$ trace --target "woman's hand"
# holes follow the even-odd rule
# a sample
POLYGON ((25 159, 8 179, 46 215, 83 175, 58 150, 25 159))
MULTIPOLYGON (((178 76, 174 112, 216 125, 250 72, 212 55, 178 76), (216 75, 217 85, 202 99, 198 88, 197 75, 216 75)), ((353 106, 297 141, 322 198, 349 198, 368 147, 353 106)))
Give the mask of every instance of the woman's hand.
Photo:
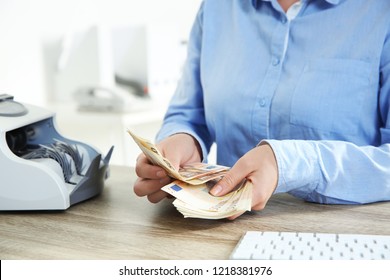
MULTIPOLYGON (((221 196, 226 194, 233 190, 244 178, 252 182, 253 186, 252 201, 252 210, 261 210, 263 209, 276 188, 278 179, 278 172, 277 163, 272 149, 269 145, 265 143, 251 150, 238 160, 235 164, 216 185, 212 188, 211 193, 216 196, 221 196)), ((230 219, 235 219, 243 213, 228 218, 230 219)))
MULTIPOLYGON (((144 154, 140 154, 137 159, 135 170, 138 177, 134 185, 134 192, 139 196, 147 196, 148 200, 153 203, 157 203, 169 195, 160 189, 172 181, 163 168, 154 165, 148 160, 144 154)), ((197 141, 189 134, 179 133, 181 134, 175 134, 169 137, 157 144, 157 147, 164 157, 168 159, 177 171, 182 166, 189 163, 200 162, 202 155, 200 147, 197 141)))

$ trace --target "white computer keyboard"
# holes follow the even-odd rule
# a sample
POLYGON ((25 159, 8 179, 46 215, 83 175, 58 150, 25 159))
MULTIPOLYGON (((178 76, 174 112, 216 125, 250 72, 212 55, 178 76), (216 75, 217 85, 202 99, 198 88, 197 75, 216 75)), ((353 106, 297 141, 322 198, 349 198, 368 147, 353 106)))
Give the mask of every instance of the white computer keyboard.
POLYGON ((230 259, 289 260, 352 260, 361 259, 365 260, 380 259, 390 259, 390 236, 376 235, 340 234, 310 233, 280 232, 270 232, 248 231, 240 240, 231 254, 230 259))

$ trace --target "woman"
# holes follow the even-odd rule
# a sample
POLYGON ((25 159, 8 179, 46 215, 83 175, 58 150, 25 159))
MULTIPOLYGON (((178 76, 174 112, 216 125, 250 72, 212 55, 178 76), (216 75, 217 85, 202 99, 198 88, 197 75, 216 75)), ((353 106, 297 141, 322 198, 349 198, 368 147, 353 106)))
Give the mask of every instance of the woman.
MULTIPOLYGON (((205 159, 212 143, 217 143, 217 160, 219 164, 233 166, 224 178, 212 188, 211 193, 218 196, 228 193, 245 177, 254 184, 252 210, 262 210, 273 193, 286 192, 311 202, 353 204, 390 200, 390 0, 240 0, 224 1, 206 0, 202 4, 190 35, 188 56, 183 75, 173 98, 158 136, 158 146, 162 152, 176 167, 205 159)), ((167 194, 159 189, 171 180, 161 168, 152 165, 141 154, 137 161, 136 171, 139 178, 133 188, 138 196, 147 196, 152 203, 162 200, 167 194)))

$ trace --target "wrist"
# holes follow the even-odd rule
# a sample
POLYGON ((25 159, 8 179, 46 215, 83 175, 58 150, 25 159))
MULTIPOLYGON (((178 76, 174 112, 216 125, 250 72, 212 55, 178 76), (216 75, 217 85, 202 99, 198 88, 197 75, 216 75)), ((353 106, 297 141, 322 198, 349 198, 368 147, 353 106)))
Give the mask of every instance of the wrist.
POLYGON ((269 176, 266 177, 271 179, 269 183, 276 189, 276 188, 278 184, 278 180, 279 174, 277 160, 273 149, 271 145, 270 146, 267 142, 261 141, 257 146, 260 150, 261 148, 261 153, 264 157, 264 164, 263 168, 265 169, 265 173, 269 176))

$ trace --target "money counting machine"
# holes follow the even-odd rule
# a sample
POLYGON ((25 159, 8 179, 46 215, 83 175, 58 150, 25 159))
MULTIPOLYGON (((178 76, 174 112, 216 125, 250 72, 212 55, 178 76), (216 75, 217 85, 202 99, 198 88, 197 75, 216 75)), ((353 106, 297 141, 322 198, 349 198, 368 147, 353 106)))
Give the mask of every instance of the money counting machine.
POLYGON ((64 210, 75 204, 90 198, 100 193, 104 186, 104 182, 108 175, 109 161, 114 147, 112 147, 104 158, 96 149, 84 143, 65 138, 56 130, 55 115, 51 112, 35 106, 15 102, 12 96, 5 94, 0 94, 0 210, 64 210))

